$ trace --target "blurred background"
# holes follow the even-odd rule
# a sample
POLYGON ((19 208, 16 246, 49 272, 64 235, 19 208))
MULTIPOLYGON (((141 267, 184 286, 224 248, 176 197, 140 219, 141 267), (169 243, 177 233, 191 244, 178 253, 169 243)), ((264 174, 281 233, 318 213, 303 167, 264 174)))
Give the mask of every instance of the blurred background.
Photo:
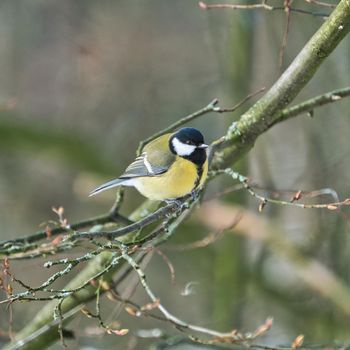
MULTIPOLYGON (((106 212, 115 200, 113 191, 88 199, 88 194, 94 187, 118 175, 134 157, 139 141, 162 129, 178 119, 207 105, 213 98, 218 97, 222 107, 231 107, 252 91, 271 86, 281 73, 278 62, 286 20, 284 11, 264 11, 200 10, 197 1, 130 0, 106 1, 76 0, 0 0, 0 239, 4 240, 32 233, 39 229, 41 223, 56 219, 51 206, 63 206, 70 223, 106 212)), ((199 211, 163 248, 176 270, 176 285, 172 286, 168 266, 156 254, 147 267, 149 281, 164 305, 185 321, 226 332, 234 328, 244 331, 253 330, 271 315, 275 321, 273 329, 257 342, 272 345, 289 345, 298 334, 305 334, 307 343, 328 344, 350 342, 349 315, 302 281, 291 261, 267 245, 248 237, 246 231, 260 229, 259 220, 267 220, 269 227, 294 244, 303 256, 320 261, 345 284, 350 283, 349 210, 340 212, 309 210, 269 205, 258 214, 258 203, 242 190, 209 202, 207 214, 213 221, 210 225, 199 211), (209 204, 232 210, 231 220, 238 211, 258 219, 247 222, 255 226, 229 231, 214 243, 204 248, 180 251, 174 250, 174 245, 185 244, 201 239, 214 230, 221 217, 209 204)), ((249 154, 234 167, 265 189, 310 191, 330 187, 343 199, 350 196, 350 98, 315 110, 313 119, 304 115, 277 126, 261 137, 249 154)), ((123 312, 119 313, 111 301, 104 301, 105 315, 131 331, 124 337, 96 335, 92 329, 98 325, 81 315, 68 327, 76 331, 76 339, 69 342, 71 348, 91 349, 191 349, 190 345, 179 345, 179 333, 170 326, 148 319, 138 319, 123 312), (147 338, 154 333, 139 331, 160 328, 165 331, 166 338, 147 338)), ((350 84, 350 43, 347 37, 326 61, 295 102, 350 84)), ((288 65, 323 21, 322 17, 292 13, 283 69, 288 65)), ((254 102, 254 98, 233 114, 208 114, 191 125, 202 129, 208 143, 223 135, 227 127, 254 102)), ((48 274, 39 260, 13 262, 13 274, 33 285, 39 284, 48 274)), ((21 329, 43 305, 33 303, 14 305, 13 331, 21 329)), ((127 215, 143 200, 133 189, 128 189, 122 212, 127 215)), ((211 183, 206 194, 208 199, 234 183, 227 179, 219 179, 211 183)), ((330 9, 298 0, 292 6, 321 13, 329 13, 330 9)), ((1 330, 7 330, 8 315, 2 307, 0 317, 1 330)), ((141 303, 149 301, 140 287, 133 298, 141 303)), ((333 197, 325 196, 312 202, 333 201, 333 197)), ((270 2, 281 7, 284 1, 275 0, 270 2)), ((321 286, 323 276, 315 276, 321 286)))

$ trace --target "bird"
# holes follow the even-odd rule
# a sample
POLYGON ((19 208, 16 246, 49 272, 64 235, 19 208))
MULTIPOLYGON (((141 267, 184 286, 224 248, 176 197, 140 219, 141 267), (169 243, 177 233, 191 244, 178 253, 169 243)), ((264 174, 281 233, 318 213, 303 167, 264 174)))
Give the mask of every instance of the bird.
POLYGON ((204 137, 200 131, 191 127, 184 127, 173 133, 163 134, 146 145, 142 150, 140 155, 128 166, 123 174, 117 178, 101 185, 92 191, 89 196, 95 195, 103 191, 119 186, 129 186, 134 187, 145 197, 152 200, 171 202, 176 201, 190 194, 193 195, 198 193, 202 188, 207 177, 208 169, 208 159, 207 150, 208 146, 204 141, 204 137))

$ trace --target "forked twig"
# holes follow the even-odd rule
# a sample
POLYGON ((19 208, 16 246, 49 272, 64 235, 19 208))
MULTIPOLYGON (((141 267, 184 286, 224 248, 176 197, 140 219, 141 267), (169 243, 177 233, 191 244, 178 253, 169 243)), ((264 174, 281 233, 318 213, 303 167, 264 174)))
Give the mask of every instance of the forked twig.
POLYGON ((122 256, 138 275, 141 284, 149 297, 163 315, 167 321, 171 323, 180 330, 189 330, 207 335, 212 337, 219 343, 221 338, 226 342, 230 341, 232 343, 243 343, 254 339, 262 334, 268 330, 272 326, 272 322, 270 319, 269 322, 270 326, 260 330, 252 333, 242 334, 235 330, 226 333, 220 332, 207 328, 188 323, 180 319, 169 312, 161 303, 159 298, 157 298, 146 281, 146 276, 142 269, 126 251, 122 251, 122 256))
POLYGON ((177 128, 196 119, 201 116, 211 112, 220 113, 234 112, 246 102, 253 97, 265 90, 265 87, 264 87, 254 92, 249 94, 234 106, 230 108, 221 108, 218 106, 219 100, 216 98, 211 101, 208 105, 201 109, 182 118, 176 122, 172 124, 166 128, 154 134, 148 138, 140 142, 139 146, 137 150, 137 154, 139 155, 144 146, 158 137, 167 133, 173 131, 177 128))

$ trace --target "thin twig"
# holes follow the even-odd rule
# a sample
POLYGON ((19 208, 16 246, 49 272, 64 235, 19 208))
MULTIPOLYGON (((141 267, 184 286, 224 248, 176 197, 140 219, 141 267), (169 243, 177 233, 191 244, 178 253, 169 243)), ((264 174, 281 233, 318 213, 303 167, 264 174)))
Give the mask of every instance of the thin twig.
POLYGON ((286 16, 286 23, 281 46, 279 56, 279 69, 282 70, 283 65, 284 61, 285 53, 287 45, 289 31, 290 27, 291 15, 291 0, 284 0, 284 5, 286 16))
MULTIPOLYGON (((199 7, 204 10, 219 9, 243 10, 256 10, 279 11, 285 11, 285 6, 273 6, 266 4, 265 0, 260 3, 246 5, 242 4, 211 4, 209 5, 201 1, 199 3, 199 7)), ((290 12, 294 12, 313 16, 326 18, 330 15, 326 13, 321 13, 304 10, 299 8, 289 7, 290 12)))
POLYGON ((155 247, 154 246, 154 251, 160 256, 167 266, 169 270, 171 278, 171 284, 174 285, 176 284, 176 277, 174 265, 172 263, 169 257, 159 249, 155 247))
POLYGON ((176 251, 183 251, 196 249, 200 248, 204 248, 220 239, 225 231, 233 229, 239 222, 242 218, 242 214, 240 213, 234 218, 233 222, 226 227, 215 232, 212 232, 202 239, 194 242, 183 244, 171 245, 166 247, 167 250, 176 251))
POLYGON ((59 300, 54 312, 54 318, 58 319, 59 320, 58 325, 58 331, 60 338, 61 344, 63 348, 67 348, 67 344, 65 342, 63 331, 63 320, 62 309, 61 309, 64 298, 63 298, 59 300))
MULTIPOLYGON (((24 293, 28 295, 32 294, 37 291, 43 291, 45 292, 50 290, 47 290, 47 286, 48 287, 54 283, 57 279, 62 277, 72 271, 73 269, 78 263, 74 262, 76 263, 69 263, 64 269, 59 271, 52 275, 43 283, 40 286, 36 287, 30 287, 20 280, 13 277, 13 279, 23 287, 27 289, 27 293, 24 293)), ((22 295, 24 295, 23 292, 22 295)))
POLYGON ((220 332, 214 330, 199 326, 188 323, 178 318, 172 314, 160 303, 159 298, 157 298, 146 281, 145 273, 141 270, 140 266, 133 260, 131 256, 124 251, 122 254, 123 257, 127 262, 132 267, 139 277, 141 284, 153 303, 154 303, 169 323, 170 322, 175 325, 178 329, 182 330, 186 329, 190 330, 217 338, 228 340, 228 339, 233 343, 237 342, 240 343, 250 340, 254 339, 254 333, 249 333, 245 335, 240 334, 235 330, 226 333, 220 332))
POLYGON ((156 133, 142 141, 141 141, 137 150, 137 152, 138 156, 141 152, 144 146, 158 137, 164 134, 174 130, 180 126, 181 126, 203 115, 213 111, 213 110, 218 103, 220 101, 216 98, 215 98, 205 107, 187 116, 182 118, 176 122, 172 124, 166 128, 156 133))
POLYGON ((333 8, 337 7, 336 6, 335 4, 332 4, 316 0, 305 0, 306 2, 310 4, 314 4, 320 6, 328 7, 333 8))
MULTIPOLYGON (((6 299, 0 301, 0 304, 11 303, 18 300, 25 301, 45 301, 65 299, 75 293, 84 288, 88 285, 93 281, 98 279, 106 273, 108 272, 120 262, 121 256, 117 256, 116 254, 113 254, 111 261, 109 264, 82 284, 76 288, 64 290, 56 290, 48 289, 44 291, 46 292, 55 294, 44 297, 30 296, 33 294, 29 287, 25 292, 20 293, 12 295, 6 299)), ((24 287, 28 287, 27 286, 23 284, 24 287)))
MULTIPOLYGON (((53 327, 58 325, 61 320, 59 319, 53 319, 52 321, 47 324, 46 324, 25 338, 20 340, 11 345, 11 350, 18 350, 23 349, 23 347, 31 342, 41 335, 49 330, 53 327)), ((63 321, 71 317, 82 309, 83 306, 80 305, 70 310, 66 313, 62 315, 62 319, 63 321)))
POLYGON ((251 98, 255 96, 265 90, 265 86, 257 91, 249 94, 232 108, 221 108, 217 106, 219 102, 218 98, 213 99, 208 105, 201 109, 182 118, 176 122, 172 124, 166 128, 156 133, 142 141, 141 141, 137 150, 137 154, 140 154, 144 146, 158 137, 167 133, 173 131, 179 127, 189 122, 194 120, 203 115, 211 112, 220 113, 233 112, 240 107, 251 98))
POLYGON ((102 251, 107 250, 107 246, 105 245, 100 247, 93 251, 91 251, 77 258, 71 259, 65 258, 57 260, 45 262, 44 267, 49 268, 55 265, 66 264, 77 264, 81 262, 87 261, 91 259, 102 252, 102 251))
POLYGON ((165 206, 160 208, 153 213, 138 221, 134 223, 118 229, 111 231, 87 232, 76 232, 69 237, 74 240, 78 239, 82 239, 105 238, 111 240, 125 235, 129 233, 137 231, 151 224, 156 221, 165 217, 170 214, 174 214, 176 211, 181 210, 181 205, 176 201, 170 203, 165 206))
POLYGON ((200 8, 205 10, 218 8, 219 9, 223 8, 234 9, 242 9, 246 10, 253 9, 261 9, 270 10, 270 11, 274 9, 274 7, 269 5, 264 2, 256 4, 245 5, 243 4, 211 4, 209 5, 201 1, 200 0, 199 5, 200 8))
POLYGON ((48 239, 71 230, 75 231, 83 228, 92 226, 97 225, 102 225, 111 222, 117 221, 123 223, 130 224, 130 220, 117 213, 109 213, 104 215, 99 216, 89 219, 78 222, 70 225, 70 228, 57 227, 49 230, 49 236, 47 230, 39 231, 34 234, 20 238, 0 242, 0 255, 10 255, 19 252, 24 252, 38 247, 39 246, 30 244, 44 239, 48 239))
POLYGON ((292 206, 301 208, 306 209, 321 209, 336 210, 343 206, 350 206, 350 198, 348 198, 343 201, 332 202, 323 204, 309 204, 301 203, 293 201, 285 201, 276 199, 268 198, 264 196, 257 194, 249 184, 249 179, 246 177, 236 172, 229 168, 226 169, 215 171, 216 175, 220 174, 220 173, 229 175, 232 179, 237 180, 242 184, 253 197, 257 198, 260 202, 259 211, 263 210, 267 203, 282 205, 287 206, 292 206))
POLYGON ((112 216, 113 216, 119 213, 118 212, 121 206, 124 199, 124 187, 121 186, 117 188, 116 197, 115 201, 109 212, 112 216))
MULTIPOLYGON (((12 255, 20 253, 19 258, 24 258, 23 253, 30 251, 29 252, 29 257, 41 256, 44 254, 70 249, 76 246, 76 239, 83 239, 105 238, 110 240, 141 229, 166 216, 174 213, 179 207, 178 202, 173 202, 135 223, 130 224, 130 220, 124 220, 128 225, 113 231, 96 231, 82 232, 78 231, 74 232, 74 229, 99 224, 111 222, 111 218, 115 215, 109 214, 96 218, 87 220, 71 225, 71 233, 66 237, 62 237, 61 241, 50 246, 46 244, 42 246, 30 243, 45 238, 47 234, 43 231, 28 237, 28 241, 24 238, 0 242, 0 255, 12 255), (74 241, 73 243, 67 240, 74 241)), ((57 235, 66 232, 67 230, 60 227, 52 230, 52 235, 57 235)))
MULTIPOLYGON (((89 252, 82 256, 75 259, 68 259, 66 258, 55 261, 49 261, 45 263, 45 267, 49 268, 54 265, 67 264, 67 267, 51 276, 40 286, 34 288, 27 285, 18 279, 13 279, 26 289, 27 291, 11 295, 7 299, 0 301, 0 304, 11 303, 18 300, 27 301, 42 301, 59 300, 64 299, 84 288, 93 281, 99 278, 109 271, 119 263, 121 256, 114 254, 111 258, 111 262, 102 270, 90 278, 81 285, 73 289, 65 290, 56 290, 46 288, 60 277, 70 272, 74 267, 80 263, 91 259, 102 251, 111 249, 114 250, 128 249, 132 252, 136 246, 140 248, 144 245, 149 244, 150 241, 165 232, 166 236, 153 243, 154 246, 158 245, 168 239, 178 226, 189 214, 199 199, 198 197, 197 200, 191 203, 189 206, 183 205, 184 211, 178 216, 174 218, 168 217, 167 219, 159 229, 154 230, 151 234, 136 242, 122 243, 115 240, 99 246, 95 251, 89 252), (33 292, 37 291, 41 291, 54 294, 42 297, 32 296, 33 292), (169 222, 173 219, 176 219, 170 225, 169 222)), ((176 207, 180 204, 172 202, 166 207, 176 207)))
POLYGON ((235 105, 233 107, 229 108, 214 107, 213 111, 217 113, 222 113, 233 112, 235 111, 243 105, 250 99, 261 93, 266 90, 266 87, 263 87, 258 90, 249 94, 240 101, 235 105))
POLYGON ((330 103, 336 102, 341 100, 342 98, 350 96, 350 87, 347 87, 335 90, 334 90, 305 101, 301 103, 291 107, 285 109, 281 111, 278 117, 272 125, 276 124, 282 121, 293 117, 303 113, 308 113, 311 117, 313 114, 313 109, 324 105, 330 103))

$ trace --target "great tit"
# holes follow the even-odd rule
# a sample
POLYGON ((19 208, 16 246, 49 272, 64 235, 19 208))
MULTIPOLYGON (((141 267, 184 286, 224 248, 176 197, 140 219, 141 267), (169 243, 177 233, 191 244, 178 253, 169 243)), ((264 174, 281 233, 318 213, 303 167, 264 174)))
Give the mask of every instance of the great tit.
POLYGON ((111 188, 118 186, 130 186, 134 187, 144 196, 152 200, 169 201, 178 199, 195 192, 201 189, 205 181, 208 171, 207 146, 204 142, 204 137, 196 128, 182 128, 174 133, 165 134, 155 139, 144 147, 140 156, 126 168, 125 172, 118 178, 101 185, 90 193, 91 196, 111 188))

